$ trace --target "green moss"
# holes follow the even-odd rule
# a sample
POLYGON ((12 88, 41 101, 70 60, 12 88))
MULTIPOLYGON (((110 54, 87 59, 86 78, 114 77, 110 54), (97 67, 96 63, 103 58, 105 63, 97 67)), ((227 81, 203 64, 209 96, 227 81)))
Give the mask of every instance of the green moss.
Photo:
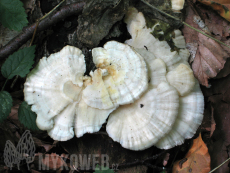
POLYGON ((174 28, 167 23, 164 22, 156 19, 152 19, 149 17, 145 17, 146 21, 146 24, 147 28, 151 28, 154 27, 154 29, 151 33, 153 36, 161 41, 166 41, 169 45, 171 47, 171 51, 178 51, 180 50, 176 47, 175 46, 172 40, 173 37, 175 37, 174 30, 174 28))
POLYGON ((157 19, 153 19, 147 16, 145 16, 146 24, 147 28, 151 28, 157 24, 158 22, 158 20, 157 19))

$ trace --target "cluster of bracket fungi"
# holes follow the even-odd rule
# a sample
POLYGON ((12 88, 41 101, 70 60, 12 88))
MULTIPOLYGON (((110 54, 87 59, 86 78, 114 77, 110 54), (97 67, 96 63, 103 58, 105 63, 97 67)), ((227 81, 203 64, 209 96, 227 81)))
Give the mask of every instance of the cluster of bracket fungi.
POLYGON ((53 54, 49 57, 43 57, 38 64, 27 77, 24 89, 25 99, 32 106, 32 110, 37 113, 37 118, 36 122, 38 127, 43 130, 47 130, 49 135, 55 140, 64 141, 68 140, 74 137, 74 132, 77 137, 81 137, 84 133, 92 133, 100 130, 101 127, 108 117, 106 129, 109 136, 115 141, 119 142, 125 148, 133 150, 142 150, 150 147, 154 145, 163 149, 168 149, 183 143, 186 138, 191 138, 195 133, 203 118, 204 99, 198 83, 187 61, 190 54, 185 47, 185 41, 179 30, 174 30, 172 39, 178 51, 171 51, 170 47, 166 41, 160 41, 151 34, 160 23, 156 23, 152 28, 147 28, 145 19, 143 14, 134 8, 130 8, 125 20, 127 27, 132 39, 127 40, 125 44, 114 41, 109 41, 102 47, 92 49, 93 61, 98 69, 91 71, 89 76, 84 76, 86 69, 84 57, 80 49, 70 46, 64 47, 60 52, 53 54))

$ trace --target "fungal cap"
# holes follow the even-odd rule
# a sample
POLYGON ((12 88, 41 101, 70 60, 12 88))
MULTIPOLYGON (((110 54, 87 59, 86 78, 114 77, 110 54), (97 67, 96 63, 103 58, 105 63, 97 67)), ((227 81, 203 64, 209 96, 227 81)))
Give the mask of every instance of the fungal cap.
MULTIPOLYGON (((109 104, 110 106, 101 107, 90 103, 85 98, 87 91, 87 87, 85 91, 84 89, 83 96, 85 101, 89 106, 100 109, 108 109, 112 108, 112 104, 109 102, 113 103, 113 106, 122 105, 132 103, 141 96, 148 87, 148 81, 147 68, 144 59, 129 46, 115 41, 110 41, 105 44, 103 48, 95 48, 92 50, 93 60, 97 67, 102 70, 106 71, 105 75, 101 75, 101 81, 106 89, 106 95, 112 100, 106 100, 106 104, 109 104)), ((94 99, 91 94, 87 99, 94 99)), ((98 94, 94 95, 98 97, 98 94)))
POLYGON ((191 93, 190 92, 187 96, 181 97, 180 98, 180 104, 178 116, 173 126, 171 131, 164 137, 157 142, 156 146, 161 149, 169 149, 177 145, 179 145, 183 143, 185 139, 191 138, 195 134, 197 129, 202 122, 203 117, 204 105, 204 98, 202 93, 200 89, 198 81, 197 80, 194 88, 191 93))
POLYGON ((184 96, 192 91, 194 87, 195 83, 195 79, 193 73, 193 72, 190 68, 190 67, 182 63, 175 69, 167 73, 166 77, 168 82, 170 83, 170 85, 174 86, 177 90, 180 95, 180 96, 184 96))
POLYGON ((179 11, 177 10, 182 10, 184 6, 184 0, 171 0, 172 8, 174 10, 179 11))
POLYGON ((84 135, 86 133, 93 133, 99 131, 102 126, 102 124, 106 122, 106 120, 111 112, 117 108, 115 107, 114 107, 110 109, 99 109, 91 107, 86 104, 83 99, 79 102, 77 109, 76 110, 76 116, 77 114, 75 121, 75 133, 76 137, 80 137, 84 135))
POLYGON ((25 101, 30 105, 32 105, 31 109, 37 114, 37 118, 36 122, 38 127, 42 130, 49 130, 54 128, 55 118, 60 119, 63 111, 68 112, 68 113, 73 111, 65 110, 73 103, 78 103, 80 100, 80 94, 82 89, 83 83, 82 77, 86 70, 84 56, 81 51, 81 50, 72 46, 65 46, 60 52, 53 54, 48 58, 44 57, 40 60, 39 64, 28 74, 27 79, 24 85, 24 89, 25 101), (71 94, 73 91, 75 94, 71 94))
POLYGON ((181 49, 186 48, 186 45, 184 37, 179 29, 176 29, 175 31, 174 29, 175 37, 176 38, 172 38, 173 41, 176 47, 181 49))
POLYGON ((106 129, 110 137, 115 141, 120 142, 123 147, 133 150, 142 150, 148 148, 153 145, 161 138, 167 133, 171 130, 174 121, 178 113, 179 103, 179 99, 177 91, 171 86, 165 82, 161 82, 155 89, 151 89, 147 90, 145 94, 138 100, 132 104, 126 105, 121 106, 111 113, 107 125, 106 129))
POLYGON ((93 108, 102 109, 109 109, 115 107, 104 84, 104 82, 102 78, 103 72, 103 70, 99 69, 98 69, 93 72, 90 73, 90 74, 92 78, 92 84, 87 86, 83 91, 82 99, 84 100, 86 104, 93 108))

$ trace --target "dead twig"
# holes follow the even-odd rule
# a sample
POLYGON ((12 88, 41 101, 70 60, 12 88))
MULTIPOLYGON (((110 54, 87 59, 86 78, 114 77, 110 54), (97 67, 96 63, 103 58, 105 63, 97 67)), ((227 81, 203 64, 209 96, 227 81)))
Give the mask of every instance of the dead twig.
MULTIPOLYGON (((40 22, 37 28, 37 32, 43 31, 61 20, 69 16, 80 13, 82 10, 85 4, 85 2, 81 2, 79 3, 72 4, 65 6, 64 6, 58 11, 52 15, 49 16, 40 22)), ((8 57, 11 54, 17 50, 31 38, 36 27, 37 23, 37 22, 29 26, 23 28, 22 32, 3 47, 0 50, 0 60, 4 60, 3 59, 8 57)))
POLYGON ((229 158, 226 160, 221 164, 209 172, 210 173, 214 172, 216 170, 222 166, 230 160, 230 158, 229 158))
POLYGON ((48 13, 44 15, 44 16, 37 20, 37 22, 32 38, 30 44, 31 47, 36 34, 37 28, 39 24, 39 22, 46 18, 48 16, 58 8, 65 0, 62 1, 56 6, 48 13))

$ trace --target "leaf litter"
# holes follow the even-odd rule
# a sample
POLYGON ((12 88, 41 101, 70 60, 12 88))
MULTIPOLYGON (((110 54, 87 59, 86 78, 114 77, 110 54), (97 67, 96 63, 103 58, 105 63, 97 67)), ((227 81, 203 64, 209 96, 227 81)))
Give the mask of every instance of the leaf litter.
MULTIPOLYGON (((186 26, 184 26, 183 31, 185 37, 186 43, 187 44, 191 54, 192 54, 192 60, 190 60, 190 62, 192 61, 192 68, 194 72, 195 77, 199 80, 200 84, 205 85, 203 86, 209 87, 208 80, 209 78, 213 78, 217 76, 217 75, 224 67, 226 60, 229 56, 229 55, 218 43, 211 39, 191 29, 186 26)), ((197 23, 194 22, 194 16, 196 16, 191 7, 188 7, 188 16, 185 20, 185 22, 198 29, 200 29, 197 23)))
MULTIPOLYGON (((208 147, 211 158, 211 169, 213 169, 221 164, 229 157, 230 135, 229 126, 230 112, 229 108, 230 98, 229 86, 230 88, 230 69, 229 56, 230 50, 224 46, 218 45, 208 38, 193 31, 185 26, 183 30, 187 45, 193 44, 194 46, 189 51, 193 53, 192 66, 195 74, 198 78, 200 83, 205 86, 201 87, 201 88, 206 100, 205 105, 204 119, 200 129, 204 133, 208 133, 208 135, 204 135, 204 140, 208 147)), ((230 26, 229 22, 205 6, 196 2, 195 6, 202 19, 209 30, 213 37, 229 45, 230 26)), ((196 15, 190 7, 188 7, 188 16, 185 21, 194 27, 201 30, 197 24, 193 20, 193 16, 196 15)), ((215 171, 215 173, 229 172, 228 162, 215 171)))
POLYGON ((207 87, 209 86, 208 81, 209 78, 214 78, 220 71, 223 68, 227 58, 228 58, 228 55, 217 42, 199 33, 198 36, 198 49, 196 53, 196 55, 192 64, 192 68, 194 72, 195 77, 199 80, 200 84, 204 85, 207 87))
POLYGON ((189 151, 188 152, 185 157, 185 159, 180 160, 174 163, 173 169, 173 173, 185 173, 189 172, 198 173, 208 173, 210 170, 210 163, 211 161, 210 156, 208 152, 208 149, 206 145, 203 141, 200 133, 198 137, 197 138, 193 140, 193 144, 189 151))
POLYGON ((227 20, 230 21, 230 12, 229 14, 230 6, 230 2, 227 0, 197 0, 200 2, 204 4, 209 6, 215 10, 223 17, 227 20))
MULTIPOLYGON (((184 27, 183 31, 186 38, 187 45, 189 46, 195 60, 191 59, 195 64, 193 65, 196 70, 194 70, 195 75, 200 76, 200 83, 206 86, 211 86, 211 88, 202 87, 206 101, 206 109, 210 109, 205 115, 206 118, 201 127, 205 127, 202 132, 209 132, 210 134, 209 138, 204 140, 209 148, 210 153, 212 160, 212 168, 216 167, 228 157, 229 153, 229 130, 227 129, 229 122, 229 104, 230 100, 229 85, 229 76, 230 70, 225 62, 230 52, 226 48, 214 43, 212 45, 212 40, 208 39, 189 28, 184 27), (216 53, 213 49, 213 46, 217 48, 223 56, 216 55, 216 53), (223 75, 220 75, 224 66, 226 71, 223 75), (207 55, 211 55, 212 60, 207 60, 207 55), (211 79, 208 84, 208 79, 218 77, 218 74, 220 79, 211 79), (211 65, 204 63, 211 61, 211 65), (214 67, 216 62, 220 66, 214 67), (205 126, 204 125, 206 121, 210 121, 205 126), (198 66, 199 62, 200 62, 202 66, 198 66)), ((204 20, 210 31, 218 39, 228 44, 229 42, 229 23, 217 15, 212 11, 196 4, 202 12, 201 16, 204 20)), ((77 140, 78 144, 74 148, 75 152, 89 152, 95 151, 96 154, 99 151, 113 150, 120 151, 119 146, 115 143, 102 136, 98 137, 88 135, 79 141, 77 140), (96 144, 88 145, 91 138, 98 139, 98 147, 94 145, 96 144), (100 142, 104 139, 106 139, 104 143, 100 142), (105 146, 108 142, 109 146, 105 146), (93 150, 88 150, 89 147, 93 150)), ((58 160, 64 161, 62 156, 52 153, 53 152, 58 151, 61 153, 71 153, 73 152, 68 152, 71 144, 67 146, 65 145, 53 142, 44 132, 37 132, 36 134, 32 134, 36 147, 42 153, 49 152, 48 158, 54 157, 58 160), (65 148, 60 151, 60 148, 65 148)), ((18 108, 13 107, 14 116, 10 116, 15 119, 10 121, 11 125, 11 136, 18 135, 17 140, 13 141, 16 142, 20 137, 21 131, 25 130, 24 126, 20 125, 16 112, 18 108), (19 124, 12 123, 18 121, 19 124)), ((130 151, 121 151, 125 154, 119 154, 119 159, 118 156, 110 156, 115 158, 116 162, 123 160, 130 161, 130 158, 126 158, 125 155, 129 155, 130 151)), ((185 20, 190 19, 189 24, 198 28, 197 24, 193 22, 193 15, 191 11, 187 11, 191 14, 185 20)), ((172 152, 169 150, 169 156, 164 159, 163 165, 169 165, 168 163, 173 156, 172 152)), ((229 168, 227 163, 216 172, 229 172, 229 168)), ((180 166, 183 167, 185 163, 189 161, 188 157, 180 162, 180 166)), ((150 155, 158 151, 154 148, 150 150, 149 155, 150 155)), ((37 164, 33 163, 30 168, 35 169, 37 164)), ((144 153, 133 154, 138 158, 144 153)), ((62 163, 58 161, 60 167, 62 163)), ((137 169, 133 169, 132 171, 137 171, 137 169)), ((54 168, 51 164, 51 169, 54 168)), ((117 153, 115 151, 111 154, 117 153)), ((31 172, 38 172, 34 170, 31 172)))

